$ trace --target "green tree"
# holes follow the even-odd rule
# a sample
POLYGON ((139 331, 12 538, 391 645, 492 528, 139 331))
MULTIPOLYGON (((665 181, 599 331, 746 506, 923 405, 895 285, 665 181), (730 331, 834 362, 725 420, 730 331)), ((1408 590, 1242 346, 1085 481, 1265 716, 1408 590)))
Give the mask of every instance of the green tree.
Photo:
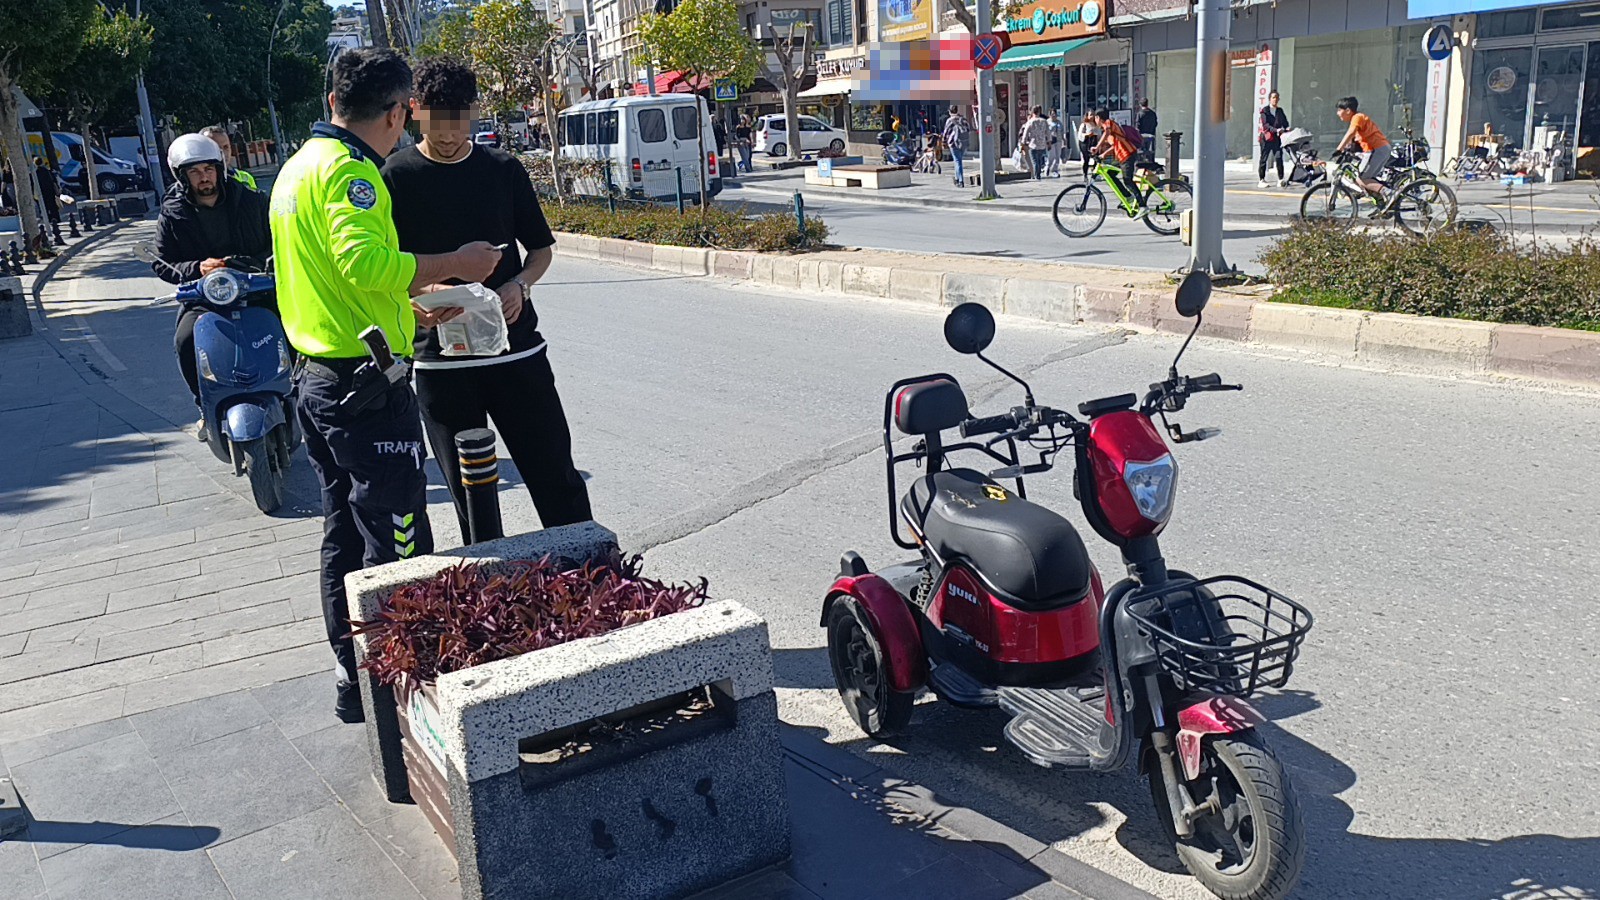
MULTIPOLYGON (((85 148, 91 147, 90 131, 115 104, 127 104, 137 74, 149 57, 153 34, 150 23, 142 18, 135 18, 122 9, 113 12, 102 9, 90 17, 77 62, 57 75, 47 95, 55 105, 67 110, 69 120, 76 124, 85 148)), ((84 152, 85 182, 91 199, 101 197, 92 153, 84 152)))
POLYGON ((49 87, 52 79, 74 62, 96 11, 94 0, 55 0, 46 14, 34 0, 0 0, 0 22, 7 23, 0 30, 0 149, 13 168, 20 216, 26 241, 33 246, 41 242, 42 230, 35 204, 36 193, 29 158, 26 153, 16 89, 23 86, 38 92, 49 87))
POLYGON ((487 0, 473 10, 471 20, 471 57, 487 107, 499 116, 543 99, 542 90, 545 82, 539 61, 546 44, 556 31, 543 9, 529 0, 487 0))
MULTIPOLYGON (((688 77, 691 85, 707 84, 715 78, 729 79, 742 88, 752 85, 760 70, 761 55, 757 45, 744 31, 739 0, 684 0, 669 13, 645 15, 640 21, 638 35, 648 57, 662 71, 680 71, 688 77)), ((706 167, 703 162, 697 166, 701 209, 706 208, 706 167)), ((705 128, 698 129, 699 160, 706 160, 705 128)))

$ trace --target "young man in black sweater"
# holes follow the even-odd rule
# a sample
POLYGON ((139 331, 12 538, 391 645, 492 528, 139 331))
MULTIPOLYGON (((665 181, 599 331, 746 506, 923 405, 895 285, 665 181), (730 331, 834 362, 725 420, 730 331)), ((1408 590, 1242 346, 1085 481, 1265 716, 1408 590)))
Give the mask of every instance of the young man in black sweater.
POLYGON ((447 59, 428 59, 416 67, 413 109, 423 136, 420 144, 390 154, 381 170, 391 196, 401 250, 424 254, 478 240, 507 245, 501 264, 483 283, 500 296, 509 331, 509 350, 496 357, 449 357, 441 355, 435 331, 418 329, 415 362, 416 391, 428 439, 454 499, 464 541, 469 533, 454 437, 461 431, 493 424, 529 490, 544 528, 589 520, 592 516, 586 486, 573 463, 570 432, 529 294, 532 287, 550 266, 555 243, 528 175, 518 160, 504 151, 472 144, 471 133, 478 114, 476 75, 463 64, 447 59))

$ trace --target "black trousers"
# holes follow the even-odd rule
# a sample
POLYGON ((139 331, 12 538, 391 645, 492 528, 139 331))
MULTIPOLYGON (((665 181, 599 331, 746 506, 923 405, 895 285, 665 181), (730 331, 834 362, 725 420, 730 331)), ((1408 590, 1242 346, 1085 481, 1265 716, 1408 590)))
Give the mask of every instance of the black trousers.
POLYGON ((1094 167, 1093 150, 1098 143, 1098 137, 1093 137, 1080 140, 1080 149, 1082 161, 1082 173, 1086 181, 1094 167))
POLYGON ((1262 140, 1260 147, 1260 153, 1258 177, 1259 181, 1265 181, 1269 159, 1275 160, 1277 177, 1281 181, 1284 176, 1283 148, 1281 140, 1274 140, 1270 141, 1262 140))
POLYGON ((425 447, 416 397, 408 382, 390 385, 380 399, 359 412, 338 409, 337 404, 351 389, 356 360, 329 362, 342 376, 333 380, 305 370, 298 380, 299 413, 309 458, 319 480, 324 514, 321 589, 325 625, 342 680, 354 680, 356 666, 344 583, 345 575, 372 566, 433 552, 433 538, 426 507, 425 447))
POLYGON ((509 452, 531 496, 543 527, 547 528, 591 520, 592 514, 586 486, 573 461, 571 435, 546 351, 519 360, 462 368, 416 370, 417 393, 428 438, 455 503, 464 541, 468 535, 465 489, 461 483, 455 435, 464 430, 487 427, 489 420, 509 452))

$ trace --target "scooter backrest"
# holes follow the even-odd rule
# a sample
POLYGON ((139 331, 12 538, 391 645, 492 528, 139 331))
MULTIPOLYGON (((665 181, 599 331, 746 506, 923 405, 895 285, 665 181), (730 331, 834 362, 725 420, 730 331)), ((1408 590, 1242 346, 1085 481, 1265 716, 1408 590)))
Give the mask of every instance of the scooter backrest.
POLYGON ((946 378, 934 378, 902 387, 895 397, 894 410, 895 422, 900 431, 909 435, 926 435, 955 427, 969 416, 969 408, 964 393, 957 383, 946 378))

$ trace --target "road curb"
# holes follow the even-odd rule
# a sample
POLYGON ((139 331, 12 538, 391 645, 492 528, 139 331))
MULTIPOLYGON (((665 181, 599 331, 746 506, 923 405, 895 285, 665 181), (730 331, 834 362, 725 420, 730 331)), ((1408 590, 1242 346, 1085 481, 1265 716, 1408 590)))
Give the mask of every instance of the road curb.
MULTIPOLYGON (((1170 290, 1128 286, 1130 271, 1032 262, 1037 273, 1060 268, 1061 278, 1008 276, 1006 263, 997 263, 994 272, 948 271, 942 255, 873 250, 874 264, 849 262, 848 253, 786 254, 670 247, 560 232, 556 251, 566 256, 626 263, 681 276, 712 275, 776 287, 952 307, 963 302, 978 302, 993 311, 1064 324, 1124 326, 1147 332, 1186 333, 1190 325, 1172 310, 1170 290)), ((1200 335, 1267 348, 1299 351, 1378 366, 1449 375, 1532 380, 1570 386, 1600 387, 1600 332, 1306 306, 1260 300, 1223 290, 1210 302, 1200 335)))

